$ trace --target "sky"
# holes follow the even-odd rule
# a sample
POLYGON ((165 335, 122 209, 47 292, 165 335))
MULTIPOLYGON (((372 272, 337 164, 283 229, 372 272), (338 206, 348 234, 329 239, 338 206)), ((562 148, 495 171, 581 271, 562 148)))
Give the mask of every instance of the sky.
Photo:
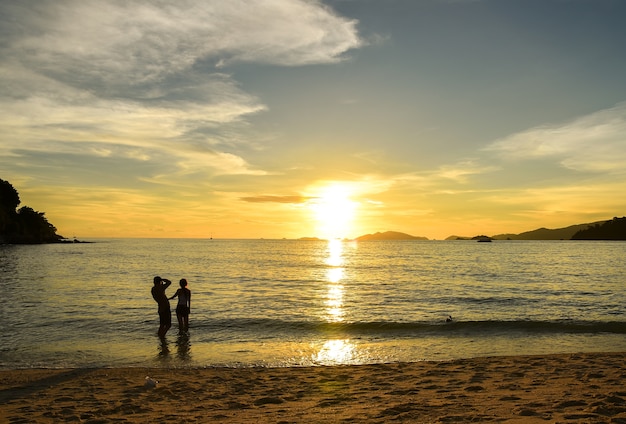
POLYGON ((555 228, 624 216, 626 207, 626 0, 179 0, 175 2, 150 0, 0 0, 0 178, 15 186, 23 204, 43 213, 64 237, 248 238, 353 237, 380 231, 398 231, 431 239, 484 234, 518 233, 542 227, 555 228))

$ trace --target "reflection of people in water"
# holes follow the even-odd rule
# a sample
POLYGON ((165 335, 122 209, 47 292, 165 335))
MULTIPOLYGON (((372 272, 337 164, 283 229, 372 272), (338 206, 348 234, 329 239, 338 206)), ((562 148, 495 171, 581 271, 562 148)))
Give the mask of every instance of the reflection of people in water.
POLYGON ((160 324, 158 332, 159 337, 163 338, 171 326, 171 313, 169 301, 164 291, 171 285, 171 281, 167 279, 163 279, 158 276, 154 276, 154 285, 151 291, 154 299, 158 305, 158 311, 160 320, 160 324))
POLYGON ((176 313, 178 321, 179 327, 179 334, 182 333, 187 332, 189 328, 190 300, 191 296, 191 291, 187 287, 187 280, 183 278, 180 281, 180 288, 176 292, 170 299, 175 299, 173 298, 178 297, 178 303, 176 309, 176 313))
POLYGON ((170 352, 168 343, 166 338, 164 337, 160 339, 159 351, 158 354, 157 359, 161 361, 165 361, 169 360, 169 358, 170 352))
POLYGON ((191 360, 190 350, 191 352, 191 345, 188 334, 183 333, 179 335, 176 343, 177 347, 177 355, 180 360, 185 362, 191 360))

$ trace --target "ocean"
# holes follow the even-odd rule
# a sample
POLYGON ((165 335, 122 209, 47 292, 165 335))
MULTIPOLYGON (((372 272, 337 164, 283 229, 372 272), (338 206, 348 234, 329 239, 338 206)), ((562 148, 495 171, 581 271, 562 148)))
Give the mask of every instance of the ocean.
POLYGON ((275 367, 449 360, 481 356, 612 351, 626 351, 626 242, 591 241, 496 241, 488 244, 471 241, 372 241, 368 242, 283 240, 169 239, 97 239, 90 243, 34 245, 0 245, 0 289, 3 297, 0 309, 0 369, 83 367, 241 367, 256 366, 275 367), (173 281, 166 294, 173 295, 181 278, 188 279, 192 300, 189 334, 179 334, 174 312, 172 327, 164 340, 157 338, 158 310, 150 292, 155 274, 173 281))

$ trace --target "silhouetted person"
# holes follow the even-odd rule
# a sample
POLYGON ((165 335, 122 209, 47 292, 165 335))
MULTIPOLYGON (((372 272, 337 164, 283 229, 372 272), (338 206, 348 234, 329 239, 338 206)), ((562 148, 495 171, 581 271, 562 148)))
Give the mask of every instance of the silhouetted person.
POLYGON ((151 291, 154 299, 158 305, 158 311, 160 320, 160 324, 158 332, 159 337, 163 338, 171 326, 171 313, 169 301, 164 291, 171 285, 171 281, 167 279, 163 279, 158 276, 154 276, 154 285, 151 291))
POLYGON ((190 301, 191 297, 191 291, 187 287, 187 280, 183 278, 179 281, 180 287, 176 292, 170 299, 175 299, 173 298, 178 297, 178 303, 176 309, 176 313, 178 321, 179 327, 179 333, 187 332, 189 328, 190 301))

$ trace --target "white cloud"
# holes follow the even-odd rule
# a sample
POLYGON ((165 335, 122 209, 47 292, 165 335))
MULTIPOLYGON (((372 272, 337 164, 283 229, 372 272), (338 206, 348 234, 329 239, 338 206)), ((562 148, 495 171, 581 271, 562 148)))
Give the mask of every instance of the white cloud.
POLYGON ((238 89, 233 81, 226 77, 211 76, 202 86, 212 93, 213 100, 206 103, 188 101, 184 99, 168 102, 157 102, 153 103, 121 98, 117 99, 100 98, 86 91, 65 87, 58 83, 31 75, 29 79, 32 85, 42 87, 29 95, 16 98, 0 97, 0 105, 5 112, 0 117, 0 124, 11 137, 4 146, 11 144, 20 146, 24 143, 55 139, 71 143, 84 141, 133 145, 159 145, 158 140, 175 140, 180 138, 190 129, 201 125, 217 127, 235 122, 246 116, 266 109, 255 98, 238 89))
POLYGON ((225 152, 219 144, 232 146, 244 142, 238 127, 244 125, 247 116, 266 110, 260 99, 244 91, 230 75, 218 70, 215 65, 247 61, 289 66, 339 62, 345 52, 360 45, 355 22, 341 17, 317 1, 287 0, 248 1, 238 0, 122 1, 76 0, 0 2, 0 103, 1 153, 7 157, 21 151, 81 154, 105 157, 120 155, 146 161, 158 152, 173 156, 182 167, 208 167, 219 173, 259 173, 234 152, 225 152))
POLYGON ((547 125, 530 129, 496 141, 485 149, 496 152, 509 159, 526 159, 551 157, 558 159, 563 166, 574 170, 589 171, 622 172, 626 167, 626 103, 621 103, 612 108, 599 111, 563 124, 547 125))
POLYGON ((356 32, 356 21, 348 20, 338 16, 318 1, 267 0, 262 2, 242 1, 216 2, 212 11, 220 16, 219 24, 211 33, 216 42, 209 54, 218 56, 223 55, 222 59, 226 61, 246 61, 270 63, 284 65, 300 65, 316 63, 331 63, 340 60, 346 51, 359 47, 362 43, 356 32))
POLYGON ((143 85, 165 80, 169 76, 189 69, 200 61, 228 62, 241 61, 269 63, 283 65, 296 65, 337 62, 348 49, 359 47, 361 42, 356 32, 356 23, 337 16, 329 9, 315 1, 283 0, 247 1, 243 0, 215 1, 140 1, 59 0, 52 2, 39 2, 32 7, 20 3, 4 6, 5 23, 16 30, 15 35, 10 35, 9 55, 47 75, 71 85, 86 87, 104 93, 124 87, 140 89, 143 85))

